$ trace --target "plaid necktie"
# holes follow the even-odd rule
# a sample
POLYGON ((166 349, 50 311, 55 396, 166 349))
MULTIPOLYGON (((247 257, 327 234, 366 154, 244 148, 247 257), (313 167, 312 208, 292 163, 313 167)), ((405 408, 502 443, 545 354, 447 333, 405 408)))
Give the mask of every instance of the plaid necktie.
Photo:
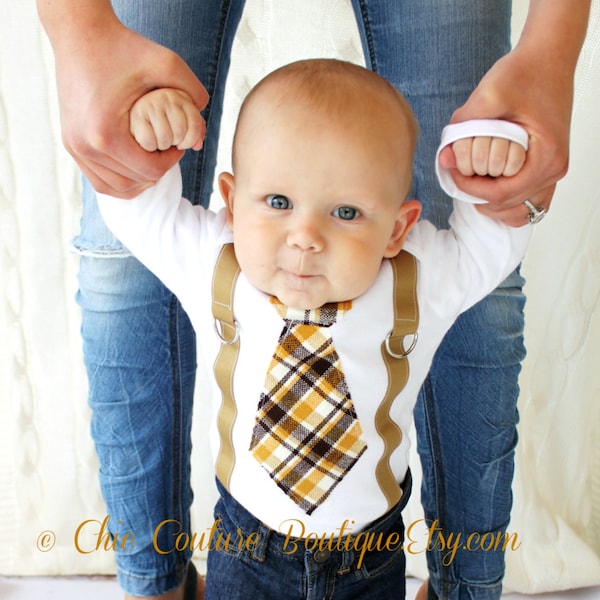
POLYGON ((339 357, 333 345, 328 328, 336 321, 336 317, 351 308, 351 302, 327 304, 320 308, 311 310, 289 309, 275 298, 270 299, 285 323, 266 377, 264 389, 261 395, 250 447, 253 454, 280 488, 309 515, 322 503, 353 466, 367 447, 361 437, 362 432, 341 367, 339 357))

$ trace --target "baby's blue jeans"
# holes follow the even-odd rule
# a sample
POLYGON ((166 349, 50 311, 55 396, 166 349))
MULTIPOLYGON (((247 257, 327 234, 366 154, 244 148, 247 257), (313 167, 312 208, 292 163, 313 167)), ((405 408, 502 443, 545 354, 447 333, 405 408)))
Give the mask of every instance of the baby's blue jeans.
POLYGON ((217 486, 220 496, 214 511, 214 521, 211 539, 205 544, 210 546, 205 600, 245 600, 253 598, 263 600, 301 600, 305 599, 334 600, 394 600, 404 597, 405 585, 404 526, 401 513, 411 494, 411 476, 409 472, 402 483, 403 493, 400 502, 387 513, 361 532, 353 531, 342 522, 334 524, 331 532, 306 531, 303 539, 293 537, 286 524, 282 524, 282 531, 271 530, 259 521, 229 494, 217 480, 217 486), (336 529, 351 534, 335 538, 336 529))

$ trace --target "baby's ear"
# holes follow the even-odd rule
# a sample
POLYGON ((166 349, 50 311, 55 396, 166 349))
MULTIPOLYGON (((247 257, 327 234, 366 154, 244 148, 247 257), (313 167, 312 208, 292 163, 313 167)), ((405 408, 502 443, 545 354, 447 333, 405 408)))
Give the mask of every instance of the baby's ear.
POLYGON ((399 208, 396 218, 393 231, 383 257, 391 258, 397 255, 401 250, 408 234, 413 227, 418 221, 420 216, 422 207, 420 202, 416 200, 410 200, 404 202, 399 208))
POLYGON ((233 231, 233 210, 234 200, 235 178, 231 173, 224 172, 219 175, 218 180, 219 189, 227 210, 227 224, 233 231))

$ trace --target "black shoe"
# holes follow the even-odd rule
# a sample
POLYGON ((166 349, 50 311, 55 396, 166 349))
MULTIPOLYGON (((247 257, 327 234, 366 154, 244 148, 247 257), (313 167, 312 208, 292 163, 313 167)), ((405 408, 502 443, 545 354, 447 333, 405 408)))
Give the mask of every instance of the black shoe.
MULTIPOLYGON (((439 600, 438 597, 435 592, 430 581, 428 582, 427 595, 427 600, 439 600)), ((185 599, 186 600, 187 600, 187 595, 185 599)))
POLYGON ((184 594, 184 600, 196 600, 197 592, 197 581, 198 575, 194 564, 190 560, 188 567, 185 581, 184 594))

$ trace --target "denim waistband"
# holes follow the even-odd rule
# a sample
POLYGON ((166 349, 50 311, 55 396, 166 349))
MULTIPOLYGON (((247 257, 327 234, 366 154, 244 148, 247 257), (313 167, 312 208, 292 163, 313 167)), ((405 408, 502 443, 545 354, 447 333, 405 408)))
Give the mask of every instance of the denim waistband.
MULTIPOLYGON (((241 534, 246 539, 253 534, 255 543, 244 551, 249 552, 254 560, 264 561, 268 550, 304 562, 307 555, 311 555, 313 561, 317 563, 327 563, 332 557, 341 562, 348 570, 357 565, 356 556, 356 544, 344 542, 348 537, 325 539, 313 544, 303 544, 303 540, 283 534, 268 527, 248 511, 237 501, 231 495, 217 479, 217 488, 221 498, 216 511, 222 510, 233 524, 237 534, 241 534)), ((364 541, 385 534, 395 527, 410 496, 412 485, 412 478, 409 470, 400 486, 403 493, 400 501, 390 510, 361 531, 350 535, 354 539, 361 535, 361 549, 360 556, 364 558, 364 541)), ((216 519, 222 515, 215 514, 216 519)), ((402 545, 403 540, 397 542, 402 545)))

